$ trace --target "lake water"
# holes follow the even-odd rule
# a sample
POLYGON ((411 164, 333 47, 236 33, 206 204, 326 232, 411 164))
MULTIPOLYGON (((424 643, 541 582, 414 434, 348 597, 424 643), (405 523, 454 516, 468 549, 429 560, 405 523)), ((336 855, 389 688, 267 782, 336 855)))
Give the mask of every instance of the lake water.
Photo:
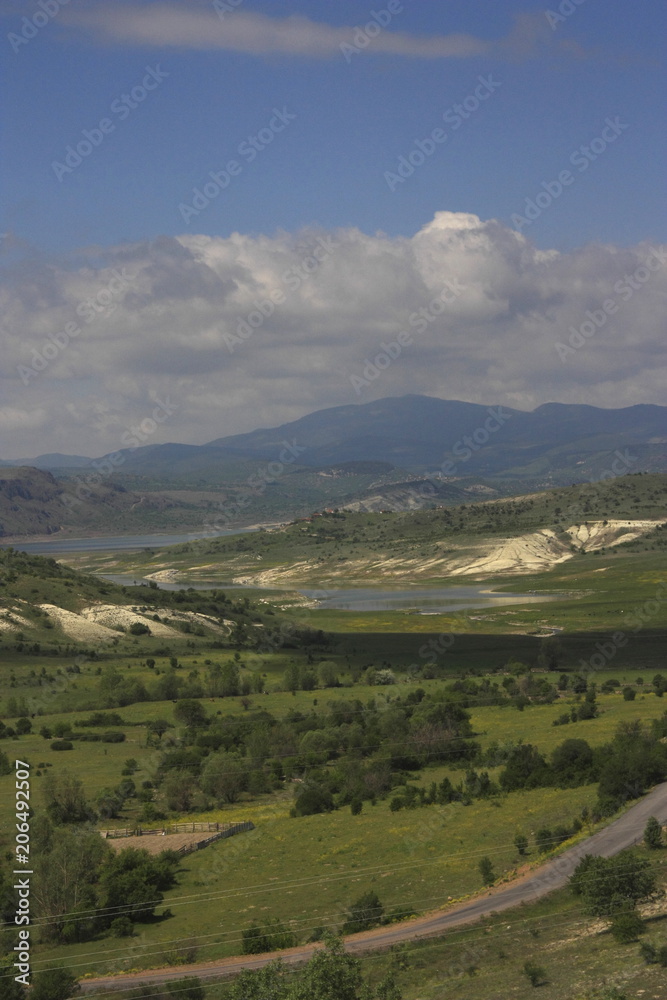
POLYGON ((56 554, 77 552, 137 550, 148 548, 156 548, 200 540, 204 538, 209 539, 242 533, 256 529, 240 529, 219 532, 214 535, 206 533, 176 534, 152 534, 120 536, 103 536, 91 538, 42 540, 31 542, 18 541, 10 543, 0 543, 6 547, 10 546, 15 549, 31 554, 49 556, 56 554))
MULTIPOLYGON (((505 605, 557 601, 560 595, 530 593, 526 594, 504 594, 483 589, 473 586, 453 586, 452 587, 401 589, 390 590, 381 588, 316 589, 294 588, 299 593, 318 602, 320 608, 360 612, 391 611, 412 611, 423 614, 438 614, 467 609, 489 609, 505 605)), ((190 587, 196 590, 266 589, 267 594, 273 592, 271 588, 248 587, 221 578, 195 582, 158 582, 158 588, 173 591, 190 587)), ((140 577, 124 575, 104 574, 103 578, 113 583, 127 586, 149 584, 148 580, 140 577)))
POLYGON ((535 594, 503 594, 470 586, 455 586, 450 587, 391 590, 375 588, 332 590, 299 590, 306 596, 317 600, 322 608, 361 612, 366 611, 418 611, 423 614, 436 614, 472 608, 492 608, 508 604, 545 602, 559 599, 559 595, 535 594))

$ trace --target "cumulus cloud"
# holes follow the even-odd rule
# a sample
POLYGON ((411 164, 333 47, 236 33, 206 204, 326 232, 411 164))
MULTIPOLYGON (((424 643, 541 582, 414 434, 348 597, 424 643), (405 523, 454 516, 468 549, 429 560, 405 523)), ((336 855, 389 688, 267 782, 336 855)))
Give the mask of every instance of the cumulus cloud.
POLYGON ((2 315, 4 459, 52 451, 100 454, 118 448, 124 433, 166 402, 170 410, 150 440, 202 443, 224 435, 291 420, 316 409, 412 392, 529 409, 546 401, 583 402, 604 407, 667 402, 662 321, 667 284, 665 249, 643 244, 628 248, 593 244, 565 253, 539 249, 521 234, 494 220, 443 211, 411 238, 366 234, 356 229, 219 237, 188 235, 79 252, 75 261, 23 260, 6 272, 0 285, 2 315), (400 355, 374 377, 366 362, 395 351, 400 355))
POLYGON ((427 59, 445 59, 489 55, 505 58, 526 58, 534 55, 546 45, 560 49, 569 55, 581 56, 584 52, 578 46, 575 52, 562 40, 555 37, 542 13, 526 13, 518 15, 510 32, 504 37, 491 40, 460 33, 444 35, 415 35, 400 30, 400 11, 379 20, 370 14, 357 25, 337 26, 315 21, 305 16, 276 17, 239 8, 236 3, 218 4, 221 17, 211 3, 180 2, 143 4, 135 3, 102 3, 91 9, 75 8, 63 15, 63 20, 75 27, 87 31, 102 42, 200 50, 230 50, 254 55, 283 54, 294 57, 327 58, 341 55, 341 46, 354 46, 357 52, 427 59))

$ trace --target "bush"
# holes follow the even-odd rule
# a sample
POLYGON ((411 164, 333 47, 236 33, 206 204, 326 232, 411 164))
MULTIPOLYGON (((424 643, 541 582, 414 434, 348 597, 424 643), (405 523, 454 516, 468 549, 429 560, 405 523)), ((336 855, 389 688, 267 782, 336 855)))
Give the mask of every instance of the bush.
POLYGON ((650 942, 642 942, 640 946, 640 953, 646 964, 654 964, 658 962, 657 950, 650 942))
POLYGON ((136 621, 130 625, 128 630, 131 635, 143 635, 150 634, 150 629, 145 623, 136 621))
POLYGON ((362 812, 363 804, 362 800, 359 798, 355 798, 351 800, 350 806, 352 815, 358 815, 362 812))
POLYGON ((636 697, 636 693, 635 689, 629 686, 623 687, 623 696, 625 701, 634 701, 636 697))
POLYGON ((110 932, 113 936, 118 937, 133 936, 133 922, 126 916, 120 916, 113 920, 110 925, 110 932))
POLYGON ((343 926, 343 934, 353 934, 370 929, 380 923, 384 914, 384 908, 376 892, 370 891, 359 898, 350 908, 347 919, 343 926))
POLYGON ((52 750, 56 751, 60 751, 71 750, 74 748, 72 742, 68 740, 62 739, 52 741, 50 745, 52 750))
POLYGON ((312 784, 303 789, 295 800, 294 813, 297 816, 302 816, 313 815, 325 812, 331 812, 334 808, 334 802, 333 797, 328 790, 318 785, 312 784))
POLYGON ((655 816, 650 816, 644 830, 644 842, 647 847, 653 849, 657 849, 663 846, 662 828, 661 825, 655 816))
POLYGON ((479 862, 479 870, 483 880, 484 885, 492 885, 495 880, 495 875, 492 862, 489 857, 483 857, 479 862))
POLYGON ((546 983, 546 972, 544 968, 533 961, 529 960, 523 965, 523 971, 533 987, 537 987, 545 983, 546 983))
POLYGON ((125 732, 115 731, 109 731, 102 734, 101 741, 107 743, 117 743, 124 742, 126 738, 125 732))
POLYGON ((283 924, 276 919, 267 921, 263 926, 256 922, 242 932, 242 952, 246 955, 260 954, 272 951, 294 947, 297 943, 296 935, 285 928, 283 924))
POLYGON ((526 856, 527 850, 529 843, 527 837, 521 834, 517 834, 514 839, 514 844, 520 856, 526 856))
POLYGON ((552 830, 548 828, 540 828, 535 835, 535 840, 538 851, 541 853, 547 852, 553 848, 555 844, 554 837, 552 830))
POLYGON ((645 925, 636 910, 632 909, 617 914, 613 917, 610 930, 615 940, 620 943, 625 944, 631 943, 637 940, 639 936, 645 931, 645 925))

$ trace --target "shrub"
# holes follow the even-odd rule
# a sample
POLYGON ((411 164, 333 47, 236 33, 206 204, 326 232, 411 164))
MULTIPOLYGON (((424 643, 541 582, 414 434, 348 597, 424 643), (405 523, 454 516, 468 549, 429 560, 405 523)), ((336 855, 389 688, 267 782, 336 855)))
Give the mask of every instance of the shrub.
POLYGON ((124 937, 133 935, 133 922, 126 916, 120 916, 113 920, 110 925, 110 933, 116 937, 124 937))
POLYGON ((102 734, 101 741, 107 743, 117 743, 124 742, 126 738, 125 732, 115 731, 109 731, 102 734))
POLYGON ((551 829, 547 828, 540 828, 535 835, 535 840, 538 851, 544 853, 552 849, 555 843, 554 839, 554 835, 551 829))
POLYGON ((661 825, 655 816, 650 816, 644 830, 644 842, 647 847, 653 849, 657 849, 663 846, 662 828, 661 825))
POLYGON ((645 925, 636 910, 632 909, 618 913, 613 917, 610 930, 615 940, 620 943, 625 944, 631 943, 637 940, 639 936, 645 931, 645 925))
POLYGON ((530 960, 525 962, 523 967, 523 971, 533 987, 538 987, 546 982, 546 973, 544 968, 533 961, 530 960))
POLYGON ((141 635, 150 634, 150 630, 148 626, 143 622, 135 621, 130 625, 128 630, 130 634, 135 635, 141 635))
POLYGON ((625 701, 633 701, 636 697, 636 693, 635 689, 629 686, 623 687, 623 696, 625 701))
POLYGON ((56 751, 60 751, 71 750, 74 748, 72 742, 68 740, 62 739, 52 741, 50 745, 52 750, 56 751))
POLYGON ((520 856, 525 856, 527 852, 528 845, 529 843, 527 837, 521 834, 517 834, 514 839, 514 844, 520 856))
POLYGON ((343 926, 343 933, 352 934, 367 930, 379 924, 384 914, 384 908, 376 892, 370 891, 360 897, 353 903, 348 912, 348 918, 343 926))
POLYGON ((483 857, 479 862, 479 870, 483 880, 484 885, 492 885, 495 880, 495 875, 492 862, 489 857, 483 857))

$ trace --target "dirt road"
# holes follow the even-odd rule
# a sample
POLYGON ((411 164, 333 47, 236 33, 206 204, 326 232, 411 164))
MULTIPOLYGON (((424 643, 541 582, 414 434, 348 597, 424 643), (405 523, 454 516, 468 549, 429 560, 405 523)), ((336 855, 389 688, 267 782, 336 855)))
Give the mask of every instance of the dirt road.
MULTIPOLYGON (((467 903, 419 918, 346 938, 346 945, 349 952, 359 953, 388 948, 394 944, 440 935, 448 929, 472 922, 490 914, 534 901, 565 884, 585 853, 608 857, 640 841, 648 818, 654 814, 663 824, 667 823, 667 784, 663 782, 617 820, 525 877, 513 883, 488 892, 467 903)), ((148 983, 160 983, 193 975, 203 978, 237 974, 240 970, 261 968, 280 955, 287 964, 297 964, 308 960, 318 945, 310 945, 268 955, 235 957, 218 961, 102 978, 82 982, 83 993, 129 988, 148 983)))

